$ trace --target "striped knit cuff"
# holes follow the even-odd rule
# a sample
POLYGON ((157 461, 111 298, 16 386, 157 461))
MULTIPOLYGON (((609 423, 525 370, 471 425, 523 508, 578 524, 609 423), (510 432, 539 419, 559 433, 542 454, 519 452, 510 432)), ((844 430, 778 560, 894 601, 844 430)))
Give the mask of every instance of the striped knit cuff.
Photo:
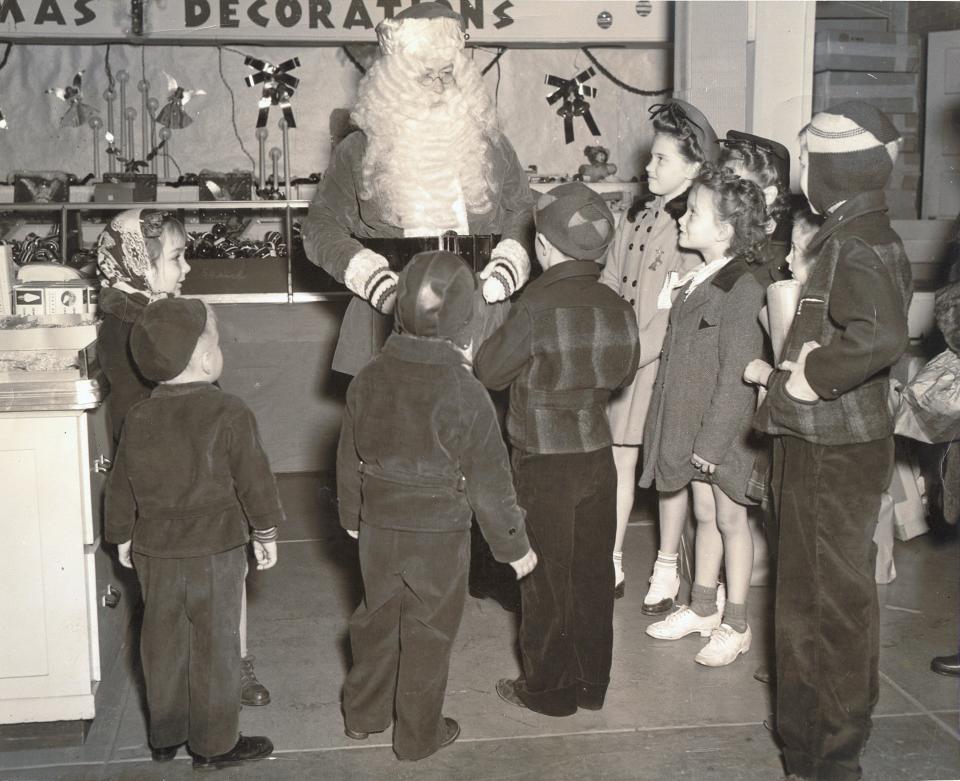
POLYGON ((278 527, 275 526, 265 530, 255 529, 252 530, 251 535, 254 540, 263 543, 276 541, 278 538, 278 527))
POLYGON ((367 300, 379 311, 385 314, 389 314, 393 311, 396 299, 398 275, 387 268, 379 270, 371 276, 365 290, 367 300))

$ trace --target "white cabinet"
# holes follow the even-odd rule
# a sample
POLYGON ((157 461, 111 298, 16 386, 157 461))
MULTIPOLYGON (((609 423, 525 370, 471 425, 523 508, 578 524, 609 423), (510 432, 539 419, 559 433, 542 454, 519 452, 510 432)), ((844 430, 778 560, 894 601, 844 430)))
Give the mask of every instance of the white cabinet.
POLYGON ((101 677, 97 581, 97 561, 100 542, 103 469, 110 452, 102 407, 93 409, 7 411, 0 413, 0 538, 5 548, 0 580, 0 723, 85 719, 94 718, 96 687, 101 677))

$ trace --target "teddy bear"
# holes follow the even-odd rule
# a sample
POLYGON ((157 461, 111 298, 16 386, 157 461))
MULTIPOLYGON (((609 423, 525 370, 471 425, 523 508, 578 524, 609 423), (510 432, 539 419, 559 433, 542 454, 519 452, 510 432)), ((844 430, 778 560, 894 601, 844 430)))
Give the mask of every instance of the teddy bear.
POLYGON ((608 162, 609 152, 605 147, 597 145, 588 145, 583 151, 589 162, 589 164, 579 166, 579 178, 585 182, 599 182, 614 175, 617 170, 617 166, 608 162))

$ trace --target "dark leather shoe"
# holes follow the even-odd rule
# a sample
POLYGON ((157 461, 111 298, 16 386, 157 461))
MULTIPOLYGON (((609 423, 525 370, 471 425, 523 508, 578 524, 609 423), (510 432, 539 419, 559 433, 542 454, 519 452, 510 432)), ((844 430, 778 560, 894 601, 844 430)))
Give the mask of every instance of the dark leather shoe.
POLYGON ((439 747, 442 748, 451 744, 459 737, 461 730, 459 723, 455 720, 448 717, 444 717, 444 721, 445 733, 439 747))
POLYGON ((616 600, 624 597, 625 593, 625 578, 615 585, 614 595, 616 600))
POLYGON ((495 687, 498 695, 501 699, 510 704, 527 710, 527 706, 520 698, 517 692, 517 684, 520 679, 515 680, 509 679, 499 679, 495 687))
POLYGON ((176 757, 178 750, 180 744, 174 746, 158 748, 151 748, 151 756, 153 761, 158 762, 166 762, 171 761, 176 757))
POLYGON ((274 746, 269 738, 261 736, 245 736, 241 735, 236 744, 231 750, 223 754, 212 757, 206 757, 195 755, 193 759, 193 769, 198 770, 213 770, 238 765, 244 762, 259 760, 268 756, 273 752, 274 746))
POLYGON ((505 610, 515 614, 520 612, 521 608, 519 593, 517 589, 503 588, 497 588, 486 585, 471 585, 469 588, 469 595, 478 599, 491 599, 498 603, 505 610))
POLYGON ((254 656, 241 657, 241 704, 248 706, 263 706, 269 704, 271 700, 269 691, 257 679, 253 666, 254 656))
POLYGON ((930 666, 932 671, 941 675, 952 676, 960 676, 960 653, 955 655, 936 657, 932 660, 930 666))
POLYGON ((353 730, 345 726, 344 729, 344 734, 349 738, 355 740, 364 740, 368 738, 370 734, 379 733, 384 731, 383 729, 379 730, 372 730, 368 732, 353 730))
POLYGON ((758 681, 765 684, 775 683, 773 676, 773 670, 768 664, 762 664, 753 672, 753 678, 758 681))
POLYGON ((670 612, 673 608, 675 603, 675 599, 667 598, 657 603, 650 605, 643 603, 641 609, 642 614, 652 616, 662 615, 670 612))

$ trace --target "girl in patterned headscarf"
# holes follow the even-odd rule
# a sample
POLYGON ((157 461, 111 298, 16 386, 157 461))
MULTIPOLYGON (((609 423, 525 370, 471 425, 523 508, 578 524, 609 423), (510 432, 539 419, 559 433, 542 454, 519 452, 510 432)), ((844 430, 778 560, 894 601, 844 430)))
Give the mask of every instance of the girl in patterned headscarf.
MULTIPOLYGON (((182 224, 172 216, 160 211, 137 208, 118 213, 100 235, 98 246, 98 264, 101 280, 99 305, 102 321, 98 334, 97 351, 98 360, 110 384, 107 410, 115 445, 119 439, 124 418, 131 406, 150 395, 155 384, 141 377, 129 351, 129 339, 132 328, 150 301, 179 295, 183 281, 190 268, 185 258, 186 232, 182 224)), ((246 594, 244 589, 239 631, 241 651, 241 703, 249 706, 266 705, 270 700, 270 692, 257 680, 253 667, 253 658, 247 651, 246 594)))
POLYGON ((148 303, 158 298, 178 295, 184 277, 190 268, 184 257, 186 238, 185 230, 178 220, 162 212, 144 209, 130 209, 116 215, 102 232, 98 244, 98 267, 101 279, 99 307, 102 319, 97 346, 98 361, 110 384, 108 415, 115 444, 119 439, 121 427, 127 411, 133 404, 149 396, 154 385, 140 375, 130 355, 128 346, 130 331, 148 303))

